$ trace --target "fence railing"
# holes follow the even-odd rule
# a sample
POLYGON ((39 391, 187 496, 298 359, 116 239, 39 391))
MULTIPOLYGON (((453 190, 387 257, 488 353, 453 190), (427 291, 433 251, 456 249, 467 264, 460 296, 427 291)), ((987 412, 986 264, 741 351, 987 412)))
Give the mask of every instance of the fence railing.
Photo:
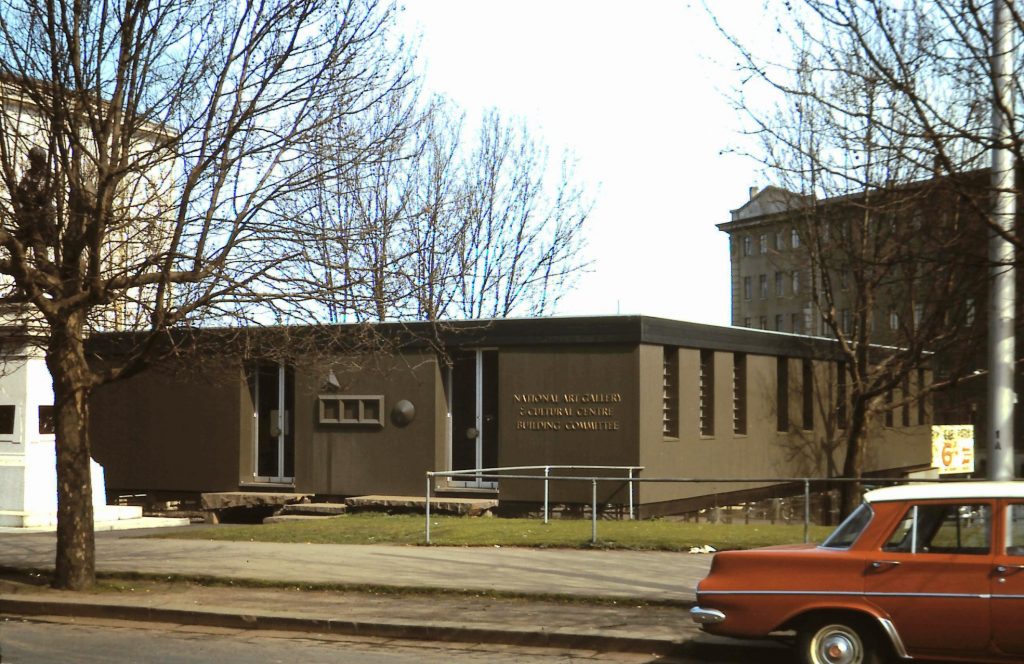
POLYGON ((471 477, 477 480, 524 480, 543 481, 543 518, 545 525, 550 520, 550 483, 554 481, 591 482, 591 542, 596 544, 598 513, 597 488, 599 482, 626 482, 628 491, 628 519, 635 519, 636 489, 640 483, 723 484, 802 485, 804 502, 803 531, 804 543, 809 542, 811 515, 811 484, 822 484, 829 485, 858 482, 867 487, 894 484, 978 481, 967 479, 952 480, 948 479, 893 477, 832 478, 800 477, 746 478, 643 478, 636 475, 645 468, 641 466, 596 466, 551 465, 547 466, 526 466, 447 471, 427 471, 426 476, 425 513, 425 542, 431 544, 430 526, 431 504, 434 479, 438 477, 471 477), (591 475, 553 475, 551 471, 566 470, 611 471, 625 472, 625 476, 591 475), (543 474, 524 474, 524 471, 539 471, 543 474))

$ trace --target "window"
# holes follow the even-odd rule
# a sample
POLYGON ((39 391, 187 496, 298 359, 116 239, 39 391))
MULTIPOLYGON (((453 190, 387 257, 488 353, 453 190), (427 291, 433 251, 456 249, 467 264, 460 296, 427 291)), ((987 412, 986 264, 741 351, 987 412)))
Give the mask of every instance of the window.
POLYGON ((849 515, 845 521, 822 543, 822 547, 842 549, 847 549, 851 547, 870 522, 873 516, 873 512, 868 504, 862 503, 854 512, 849 515))
POLYGON ((890 309, 889 314, 889 329, 894 331, 898 330, 900 325, 900 320, 898 312, 894 309, 890 309))
POLYGON ((776 396, 777 428, 777 432, 788 432, 789 428, 789 383, 788 358, 784 357, 777 357, 777 366, 776 370, 777 386, 776 396))
POLYGON ((916 303, 913 307, 913 321, 914 329, 920 329, 921 324, 923 320, 924 314, 924 306, 920 303, 916 303))
POLYGON ((1012 504, 1007 505, 1005 530, 1005 549, 1007 555, 1024 557, 1024 504, 1012 504))
POLYGON ((734 434, 747 434, 747 357, 745 353, 733 353, 733 426, 734 434))
POLYGON ((847 407, 847 380, 846 365, 844 361, 837 363, 837 425, 839 429, 845 429, 847 425, 848 412, 847 407))
POLYGON ((774 276, 775 286, 775 293, 776 297, 782 297, 784 294, 784 273, 780 272, 775 272, 774 276))
POLYGON ((699 390, 699 422, 700 434, 704 436, 714 436, 714 352, 709 350, 700 350, 699 390))
POLYGON ((849 274, 850 274, 848 270, 840 270, 839 275, 839 284, 841 290, 847 290, 849 287, 849 274))
POLYGON ((380 395, 330 395, 319 395, 319 416, 318 423, 323 424, 350 424, 384 426, 383 415, 384 397, 380 395))
POLYGON ((781 231, 777 231, 775 234, 775 246, 776 250, 780 251, 785 249, 785 234, 781 231))
POLYGON ((975 319, 976 314, 975 307, 975 300, 972 298, 968 298, 966 301, 966 306, 965 321, 968 326, 973 326, 975 319))
POLYGON ((678 348, 663 347, 663 394, 662 415, 663 437, 677 438, 679 434, 679 391, 678 348))
POLYGON ((909 376, 905 376, 903 380, 901 388, 902 392, 901 398, 902 402, 901 411, 901 422, 903 427, 910 427, 910 405, 909 401, 910 389, 910 385, 909 376))
POLYGON ((791 313, 791 323, 790 328, 793 333, 798 334, 802 334, 802 314, 798 313, 791 313))
POLYGON ((768 280, 766 274, 760 274, 759 277, 759 293, 761 299, 766 299, 768 296, 768 280))
POLYGON ((917 386, 918 390, 917 401, 918 419, 917 423, 920 425, 926 424, 927 420, 927 399, 923 396, 925 387, 925 371, 922 367, 917 370, 917 386))
POLYGON ((915 553, 986 554, 990 551, 991 509, 988 504, 923 504, 910 507, 883 547, 884 551, 915 553))
POLYGON ((784 331, 784 318, 783 314, 775 314, 775 331, 784 331))
POLYGON ((751 318, 746 316, 743 320, 743 327, 748 328, 752 327, 751 326, 751 318))
POLYGON ((884 415, 885 426, 890 428, 894 426, 893 402, 894 400, 893 392, 891 389, 887 391, 885 399, 886 409, 884 415))
POLYGON ((751 256, 753 253, 752 238, 749 236, 744 236, 742 240, 743 252, 743 256, 751 256))
POLYGON ((743 291, 745 300, 750 300, 752 296, 752 284, 750 275, 743 278, 743 291))
POLYGON ((764 330, 768 330, 768 320, 767 316, 759 316, 759 329, 764 330))
POLYGON ((0 405, 0 435, 12 435, 14 431, 15 409, 15 405, 0 405))
POLYGON ((793 271, 791 274, 791 295, 797 295, 800 291, 800 275, 799 271, 793 271))
POLYGON ((791 245, 794 249, 800 247, 800 239, 798 231, 794 228, 791 232, 791 245))
POLYGON ((813 430, 814 426, 814 422, 813 367, 811 359, 803 359, 802 364, 802 413, 803 417, 802 428, 805 430, 813 430))
POLYGON ((841 318, 840 323, 843 334, 850 334, 851 330, 851 312, 847 309, 843 309, 841 312, 841 318))
POLYGON ((44 435, 55 434, 55 419, 54 406, 50 405, 40 405, 38 408, 38 433, 44 435))
POLYGON ((765 234, 761 234, 759 237, 759 244, 760 254, 768 254, 768 236, 765 234))

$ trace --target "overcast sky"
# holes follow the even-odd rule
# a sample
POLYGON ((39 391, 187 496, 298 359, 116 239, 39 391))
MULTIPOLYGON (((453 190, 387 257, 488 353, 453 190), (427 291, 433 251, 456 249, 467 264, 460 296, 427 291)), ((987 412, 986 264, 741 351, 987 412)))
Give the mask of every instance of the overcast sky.
MULTIPOLYGON (((729 265, 726 236, 714 224, 729 220, 729 210, 744 204, 750 185, 760 184, 756 163, 722 153, 742 142, 739 121, 721 93, 735 82, 734 57, 700 2, 671 0, 403 0, 402 30, 421 37, 420 50, 427 91, 448 95, 473 117, 492 106, 507 116, 523 116, 551 148, 572 148, 579 160, 578 174, 597 201, 586 233, 592 269, 560 303, 559 315, 636 313, 715 324, 729 324, 729 265)), ((761 3, 747 0, 709 0, 725 21, 756 33, 761 3)))

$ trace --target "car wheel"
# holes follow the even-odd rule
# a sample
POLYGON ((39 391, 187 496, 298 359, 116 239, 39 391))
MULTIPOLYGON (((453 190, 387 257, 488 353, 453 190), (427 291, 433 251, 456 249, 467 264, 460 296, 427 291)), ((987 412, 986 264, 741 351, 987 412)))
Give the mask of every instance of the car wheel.
POLYGON ((844 618, 840 619, 819 620, 808 623, 798 634, 798 647, 802 661, 806 664, 881 664, 882 660, 874 630, 862 621, 844 618))

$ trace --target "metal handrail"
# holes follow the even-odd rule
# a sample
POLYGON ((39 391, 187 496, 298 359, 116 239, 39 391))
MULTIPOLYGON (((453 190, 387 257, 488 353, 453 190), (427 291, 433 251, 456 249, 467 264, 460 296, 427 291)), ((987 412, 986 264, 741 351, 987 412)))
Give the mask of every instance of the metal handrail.
MULTIPOLYGON (((430 544, 430 509, 433 478, 438 477, 472 476, 478 479, 509 479, 544 480, 544 496, 543 511, 545 524, 549 523, 549 484, 551 480, 572 481, 590 481, 592 485, 591 499, 592 543, 597 542, 597 481, 626 481, 628 485, 628 514, 630 519, 634 519, 634 484, 643 482, 660 483, 744 483, 803 484, 804 502, 804 543, 809 542, 810 510, 810 486, 812 482, 844 483, 857 482, 864 484, 889 483, 937 483, 955 481, 949 479, 896 477, 826 478, 815 477, 727 478, 684 478, 664 477, 642 478, 632 474, 643 470, 644 466, 598 466, 549 465, 545 466, 525 466, 447 471, 426 471, 425 511, 426 517, 425 536, 426 544, 430 544), (628 473, 626 477, 550 475, 551 469, 562 470, 622 470, 628 473), (507 474, 500 471, 518 471, 523 470, 544 470, 543 476, 537 475, 507 474)), ((984 478, 968 478, 954 480, 958 482, 984 481, 984 478)))

